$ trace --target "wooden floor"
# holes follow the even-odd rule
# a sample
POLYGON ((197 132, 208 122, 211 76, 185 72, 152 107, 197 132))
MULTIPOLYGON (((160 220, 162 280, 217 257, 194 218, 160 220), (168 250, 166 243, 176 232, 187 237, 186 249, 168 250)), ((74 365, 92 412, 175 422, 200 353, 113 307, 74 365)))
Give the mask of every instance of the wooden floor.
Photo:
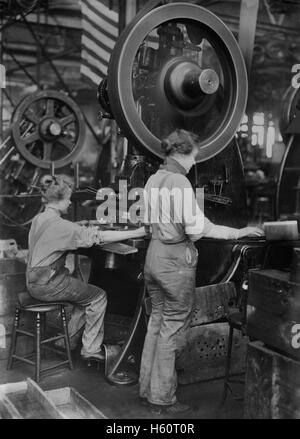
MULTIPOLYGON (((79 356, 75 354, 75 370, 71 371, 65 367, 48 373, 40 382, 41 389, 48 390, 69 386, 74 388, 110 419, 165 419, 164 415, 154 415, 144 406, 140 404, 138 396, 138 385, 126 386, 115 386, 108 383, 104 378, 103 370, 94 368, 88 368, 79 356)), ((182 386, 178 387, 177 395, 179 400, 192 406, 192 411, 180 416, 173 416, 174 419, 243 419, 243 402, 235 400, 230 394, 224 406, 220 407, 223 379, 182 386)), ((6 371, 6 363, 0 360, 0 384, 22 381, 28 377, 33 377, 33 370, 31 366, 17 362, 12 371, 6 371)), ((243 392, 243 385, 237 385, 236 392, 240 396, 243 392)), ((170 415, 167 419, 173 419, 170 415)))

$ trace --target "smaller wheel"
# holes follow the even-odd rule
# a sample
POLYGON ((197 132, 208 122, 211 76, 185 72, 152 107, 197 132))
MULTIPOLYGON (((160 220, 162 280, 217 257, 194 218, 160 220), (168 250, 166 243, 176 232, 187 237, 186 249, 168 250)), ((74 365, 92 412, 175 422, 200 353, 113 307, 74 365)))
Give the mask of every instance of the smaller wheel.
POLYGON ((85 132, 85 125, 81 111, 74 101, 64 94, 54 91, 46 90, 35 93, 24 98, 16 108, 13 114, 11 124, 11 129, 14 142, 17 150, 27 161, 36 166, 43 169, 49 169, 53 162, 56 169, 63 167, 71 163, 82 149, 85 132))

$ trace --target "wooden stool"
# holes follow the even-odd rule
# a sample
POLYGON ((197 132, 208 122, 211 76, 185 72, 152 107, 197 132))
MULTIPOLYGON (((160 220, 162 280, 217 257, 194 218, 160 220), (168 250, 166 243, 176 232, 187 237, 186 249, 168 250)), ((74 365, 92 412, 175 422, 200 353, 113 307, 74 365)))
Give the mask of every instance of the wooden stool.
POLYGON ((41 302, 34 299, 26 292, 18 294, 18 305, 16 306, 9 358, 7 368, 7 370, 12 369, 14 359, 19 360, 31 365, 35 366, 35 381, 39 383, 41 373, 61 366, 68 363, 70 369, 73 369, 68 331, 65 313, 65 306, 68 304, 64 302, 41 302), (64 334, 45 339, 46 313, 57 310, 61 311, 60 312, 64 334), (35 338, 36 347, 35 352, 35 361, 30 360, 26 357, 21 357, 16 354, 17 338, 19 334, 35 338), (41 368, 41 348, 45 348, 60 354, 67 354, 67 359, 52 366, 42 369, 41 368), (27 312, 35 314, 36 318, 36 322, 35 333, 24 330, 18 329, 21 312, 27 312), (45 344, 52 342, 64 338, 66 350, 66 353, 45 344))

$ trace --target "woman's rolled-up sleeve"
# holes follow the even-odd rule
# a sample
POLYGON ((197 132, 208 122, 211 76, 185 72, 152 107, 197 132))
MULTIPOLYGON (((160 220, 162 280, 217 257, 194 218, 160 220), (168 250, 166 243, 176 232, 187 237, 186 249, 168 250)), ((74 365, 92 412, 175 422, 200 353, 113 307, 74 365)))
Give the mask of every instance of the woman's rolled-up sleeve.
POLYGON ((61 250, 74 250, 78 248, 86 248, 90 247, 94 245, 99 245, 103 244, 103 240, 101 236, 101 231, 99 231, 97 227, 92 226, 88 227, 82 226, 67 220, 61 220, 59 227, 56 226, 55 234, 58 246, 61 250))
POLYGON ((79 236, 77 239, 77 247, 90 247, 95 244, 99 245, 103 244, 103 240, 101 236, 101 232, 95 227, 91 226, 93 227, 79 227, 82 229, 79 234, 79 236))
POLYGON ((181 214, 180 210, 182 209, 182 221, 185 231, 186 235, 191 236, 195 235, 200 236, 204 236, 209 233, 213 225, 205 216, 203 210, 199 206, 198 202, 193 189, 189 181, 186 177, 182 176, 178 177, 177 175, 176 184, 180 188, 181 194, 181 203, 175 203, 175 217, 178 218, 181 214))

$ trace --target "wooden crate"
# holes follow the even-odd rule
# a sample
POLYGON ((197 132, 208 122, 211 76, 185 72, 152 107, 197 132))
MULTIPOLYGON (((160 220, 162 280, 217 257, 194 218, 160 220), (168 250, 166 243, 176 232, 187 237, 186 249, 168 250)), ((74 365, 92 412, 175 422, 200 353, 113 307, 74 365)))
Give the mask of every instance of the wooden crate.
POLYGON ((265 347, 262 342, 253 342, 248 344, 246 375, 244 417, 247 419, 300 419, 300 362, 289 358, 272 350, 265 347))
POLYGON ((248 313, 247 322, 247 334, 253 339, 261 340, 269 346, 280 350, 284 353, 288 354, 300 359, 300 344, 295 343, 295 336, 297 327, 300 323, 300 285, 289 281, 289 273, 276 270, 254 270, 249 272, 249 288, 248 305, 251 307, 248 313))
POLYGON ((67 419, 108 419, 87 400, 81 395, 72 387, 66 387, 47 391, 45 393, 48 399, 52 401, 61 414, 67 419))
POLYGON ((35 382, 28 378, 27 380, 22 382, 5 384, 0 386, 0 398, 1 404, 4 409, 0 413, 0 417, 5 418, 8 412, 10 418, 15 419, 63 419, 63 415, 58 410, 52 402, 48 399, 43 391, 35 382))
POLYGON ((83 397, 73 388, 65 388, 52 390, 45 392, 33 381, 29 378, 25 381, 0 385, 0 419, 68 419, 72 418, 79 419, 106 419, 106 417, 83 397))

